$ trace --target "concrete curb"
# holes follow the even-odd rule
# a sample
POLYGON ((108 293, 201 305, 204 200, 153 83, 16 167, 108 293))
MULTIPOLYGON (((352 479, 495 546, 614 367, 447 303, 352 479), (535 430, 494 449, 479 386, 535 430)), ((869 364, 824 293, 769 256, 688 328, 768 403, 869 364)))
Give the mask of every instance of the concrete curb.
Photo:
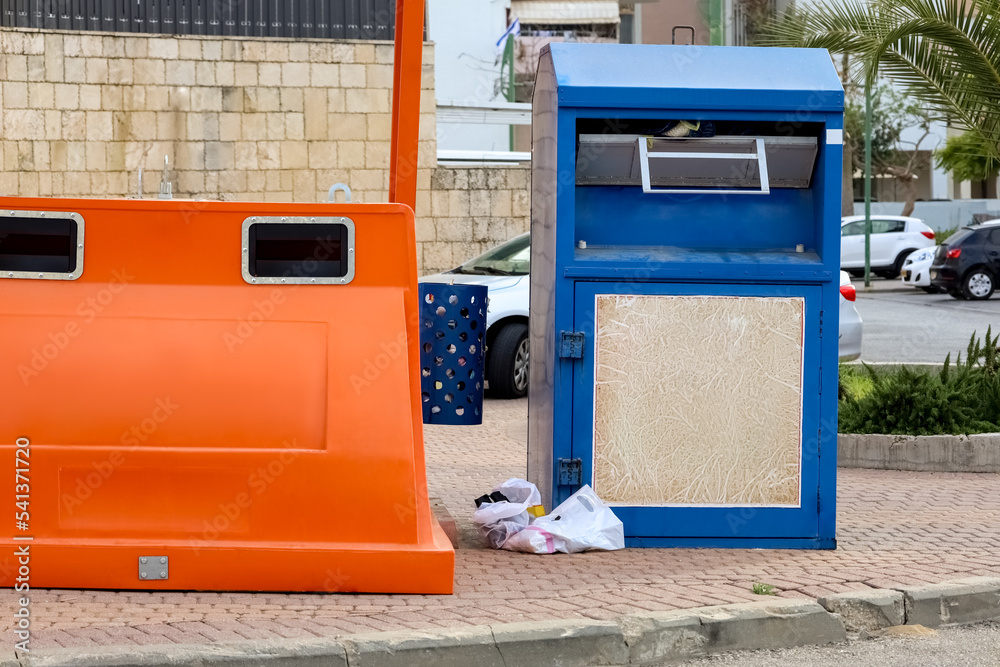
POLYGON ((905 597, 906 624, 919 624, 931 628, 947 625, 973 623, 1000 618, 1000 578, 975 577, 947 582, 941 584, 902 588, 901 591, 905 597))
POLYGON ((863 468, 928 472, 1000 473, 1000 434, 916 436, 867 434, 838 434, 838 466, 846 468, 863 468))
POLYGON ((846 631, 853 633, 871 633, 884 628, 906 624, 906 618, 903 592, 881 589, 870 590, 845 593, 819 598, 817 602, 828 611, 839 615, 846 631))
POLYGON ((1 667, 179 667, 183 665, 206 667, 462 667, 466 665, 512 667, 558 664, 562 666, 647 665, 687 659, 724 651, 774 649, 844 642, 850 633, 870 633, 882 628, 904 624, 936 627, 1000 619, 1000 578, 977 577, 930 585, 860 591, 829 596, 816 601, 804 599, 774 599, 730 605, 624 616, 616 622, 578 619, 520 623, 441 630, 390 632, 348 636, 340 639, 290 640, 201 645, 129 646, 55 650, 28 654, 15 661, 5 653, 1 667))
POLYGON ((846 631, 836 615, 829 613, 812 600, 777 599, 773 600, 694 609, 626 616, 620 621, 630 648, 629 665, 659 664, 666 661, 683 660, 723 651, 787 648, 812 644, 823 644, 847 641, 846 631))

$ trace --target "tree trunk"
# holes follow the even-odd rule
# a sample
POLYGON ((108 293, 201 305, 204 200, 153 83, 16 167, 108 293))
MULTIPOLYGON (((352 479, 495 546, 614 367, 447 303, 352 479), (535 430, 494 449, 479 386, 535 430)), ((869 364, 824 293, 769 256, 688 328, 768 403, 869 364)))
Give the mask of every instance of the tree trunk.
POLYGON ((906 217, 910 216, 913 212, 915 207, 916 193, 915 182, 916 176, 909 176, 911 177, 897 178, 897 181, 902 185, 905 195, 903 211, 899 215, 906 217))
POLYGON ((854 215, 853 161, 851 145, 845 133, 843 148, 842 187, 842 216, 849 216, 854 215))

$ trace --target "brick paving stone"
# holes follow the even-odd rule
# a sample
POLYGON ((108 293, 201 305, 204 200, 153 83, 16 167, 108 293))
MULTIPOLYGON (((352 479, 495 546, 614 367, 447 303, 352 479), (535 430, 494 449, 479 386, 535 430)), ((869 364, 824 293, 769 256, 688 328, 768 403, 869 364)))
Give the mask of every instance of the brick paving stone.
MULTIPOLYGON (((750 591, 754 581, 776 585, 781 598, 800 598, 853 590, 918 584, 972 576, 1000 576, 1000 475, 895 472, 844 469, 838 472, 838 550, 832 551, 689 549, 628 549, 620 552, 541 556, 482 549, 470 520, 473 499, 509 477, 524 477, 526 453, 523 441, 526 401, 487 401, 482 427, 425 427, 429 491, 446 505, 458 523, 460 546, 456 553, 455 596, 383 595, 33 590, 33 647, 78 647, 104 644, 201 643, 254 639, 324 637, 403 628, 441 628, 560 618, 612 619, 624 614, 762 599, 750 591)), ((14 595, 9 590, 0 595, 0 612, 9 637, 14 595)))

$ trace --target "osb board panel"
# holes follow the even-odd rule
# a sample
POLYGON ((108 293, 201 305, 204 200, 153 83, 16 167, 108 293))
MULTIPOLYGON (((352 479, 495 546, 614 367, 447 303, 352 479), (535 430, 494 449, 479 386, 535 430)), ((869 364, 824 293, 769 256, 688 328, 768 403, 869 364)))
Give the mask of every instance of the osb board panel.
POLYGON ((598 295, 595 367, 594 489, 605 502, 628 505, 772 505, 795 506, 799 505, 804 299, 796 298, 598 295))

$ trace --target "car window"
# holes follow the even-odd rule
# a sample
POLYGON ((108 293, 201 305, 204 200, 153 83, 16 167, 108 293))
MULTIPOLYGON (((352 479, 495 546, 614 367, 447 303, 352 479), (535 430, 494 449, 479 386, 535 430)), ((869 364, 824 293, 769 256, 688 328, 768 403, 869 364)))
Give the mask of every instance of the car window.
POLYGON ((1000 245, 1000 228, 998 228, 990 231, 988 238, 988 242, 993 245, 1000 245))
POLYGON ((863 234, 864 232, 864 221, 856 221, 842 226, 842 236, 847 236, 863 234))
POLYGON ((943 245, 953 246, 963 242, 967 239, 972 243, 976 242, 975 234, 975 230, 967 228, 962 228, 945 240, 942 244, 943 245))
POLYGON ((872 219, 872 233, 880 234, 885 233, 893 233, 905 231, 905 221, 878 219, 872 219))
POLYGON ((455 269, 455 273, 486 275, 528 275, 530 267, 530 235, 524 235, 515 238, 467 262, 455 269))

